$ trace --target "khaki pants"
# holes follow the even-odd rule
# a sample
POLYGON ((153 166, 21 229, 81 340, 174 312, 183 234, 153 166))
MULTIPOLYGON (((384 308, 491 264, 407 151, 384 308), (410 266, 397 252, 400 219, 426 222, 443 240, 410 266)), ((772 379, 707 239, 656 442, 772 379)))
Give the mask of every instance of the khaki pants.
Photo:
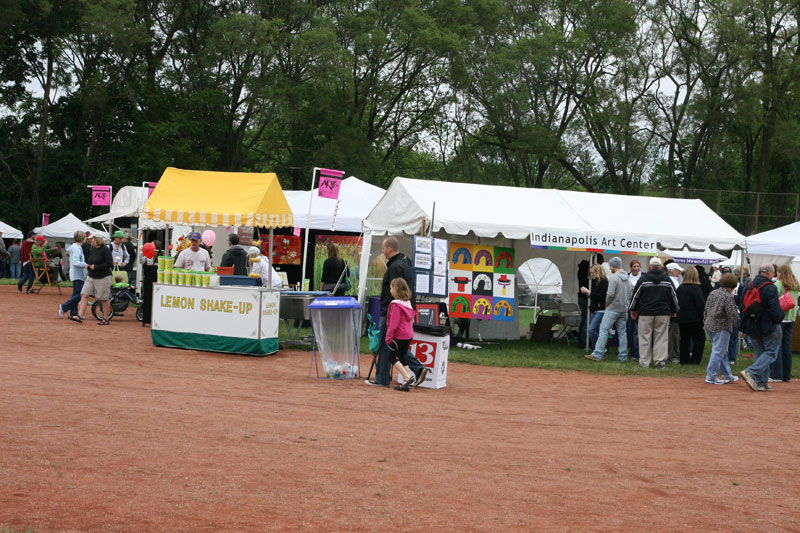
POLYGON ((670 325, 669 329, 668 348, 668 360, 676 362, 680 360, 680 341, 681 337, 679 324, 674 319, 670 325))
POLYGON ((650 366, 651 359, 656 363, 662 362, 666 363, 668 356, 668 335, 670 319, 670 315, 650 316, 642 316, 640 315, 638 319, 639 325, 638 331, 639 341, 639 365, 646 368, 650 366))

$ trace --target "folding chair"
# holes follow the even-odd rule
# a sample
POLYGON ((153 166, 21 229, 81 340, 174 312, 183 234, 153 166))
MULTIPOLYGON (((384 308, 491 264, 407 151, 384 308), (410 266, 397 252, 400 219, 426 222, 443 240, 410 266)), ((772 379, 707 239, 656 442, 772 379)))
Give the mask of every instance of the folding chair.
POLYGON ((34 272, 35 283, 31 291, 33 293, 39 293, 43 287, 56 287, 61 295, 60 281, 53 282, 50 276, 47 262, 42 258, 30 258, 34 272))
POLYGON ((569 344, 571 340, 569 334, 573 332, 578 332, 581 325, 580 318, 580 309, 577 303, 561 303, 559 310, 560 320, 560 326, 555 338, 560 339, 565 338, 568 344, 569 344))

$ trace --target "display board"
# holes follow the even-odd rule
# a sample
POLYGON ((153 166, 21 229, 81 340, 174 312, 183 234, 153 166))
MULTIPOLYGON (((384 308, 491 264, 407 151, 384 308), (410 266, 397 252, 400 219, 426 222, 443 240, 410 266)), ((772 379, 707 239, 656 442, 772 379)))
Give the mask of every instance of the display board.
POLYGON ((500 247, 472 244, 450 243, 449 248, 449 313, 451 318, 467 318, 485 320, 513 321, 515 312, 515 256, 513 248, 500 247))
POLYGON ((448 293, 447 273, 448 257, 448 244, 447 240, 428 237, 415 236, 413 242, 412 265, 415 295, 445 297, 448 293))

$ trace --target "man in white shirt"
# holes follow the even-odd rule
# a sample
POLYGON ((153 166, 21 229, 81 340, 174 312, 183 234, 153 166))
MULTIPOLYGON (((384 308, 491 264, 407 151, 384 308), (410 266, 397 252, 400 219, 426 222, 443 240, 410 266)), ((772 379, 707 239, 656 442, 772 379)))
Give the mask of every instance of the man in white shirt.
POLYGON ((199 232, 192 232, 189 237, 191 242, 191 246, 180 253, 177 258, 174 265, 177 268, 199 271, 208 271, 211 266, 211 260, 208 252, 204 249, 200 248, 200 244, 201 236, 199 232))

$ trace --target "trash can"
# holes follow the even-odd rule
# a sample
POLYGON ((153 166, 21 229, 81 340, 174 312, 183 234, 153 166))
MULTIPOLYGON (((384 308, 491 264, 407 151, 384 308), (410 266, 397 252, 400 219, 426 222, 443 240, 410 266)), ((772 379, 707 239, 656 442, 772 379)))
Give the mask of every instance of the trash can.
MULTIPOLYGON (((353 297, 318 297, 308 306, 314 338, 311 366, 316 370, 316 376, 332 379, 353 379, 359 375, 359 332, 362 308, 353 297), (320 376, 320 362, 323 372, 320 376)), ((311 367, 308 374, 311 375, 311 367)))

